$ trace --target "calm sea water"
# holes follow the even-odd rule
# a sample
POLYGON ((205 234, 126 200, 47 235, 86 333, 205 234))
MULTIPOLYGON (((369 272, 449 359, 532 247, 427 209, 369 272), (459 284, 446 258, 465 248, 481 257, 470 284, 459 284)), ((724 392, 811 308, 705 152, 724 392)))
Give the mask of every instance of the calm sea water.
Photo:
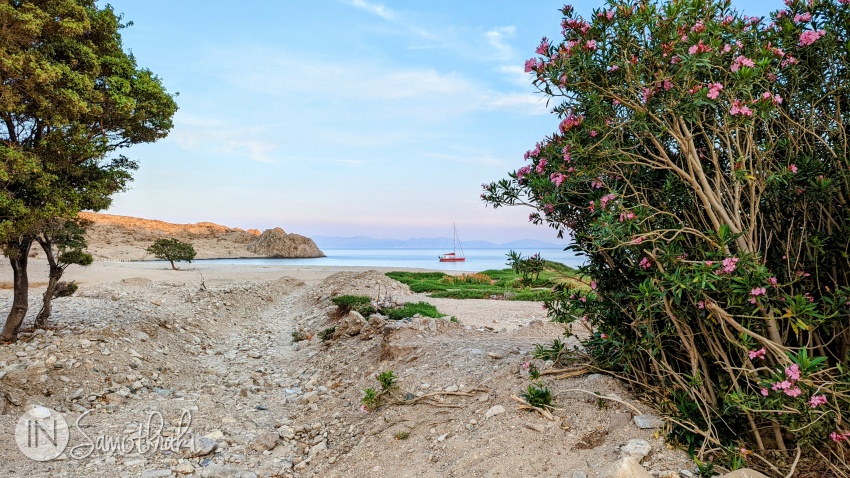
MULTIPOLYGON (((438 261, 438 256, 448 251, 440 249, 323 249, 327 257, 321 258, 297 259, 219 259, 203 261, 225 264, 274 265, 323 266, 353 266, 403 268, 414 268, 455 271, 481 271, 489 269, 506 269, 508 249, 464 249, 466 261, 457 263, 442 263, 438 261)), ((576 267, 583 263, 584 259, 561 249, 540 249, 536 250, 521 251, 524 257, 539 252, 543 258, 576 267)))

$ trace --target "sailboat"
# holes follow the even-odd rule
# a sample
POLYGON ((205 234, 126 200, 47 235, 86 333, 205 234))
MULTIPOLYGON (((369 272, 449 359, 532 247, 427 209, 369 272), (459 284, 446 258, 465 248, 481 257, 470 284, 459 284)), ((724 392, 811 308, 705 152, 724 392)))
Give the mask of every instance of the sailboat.
POLYGON ((456 228, 453 222, 453 252, 443 254, 438 257, 440 262, 461 262, 465 261, 464 253, 457 232, 456 228), (457 251, 460 248, 460 253, 458 256, 457 251))

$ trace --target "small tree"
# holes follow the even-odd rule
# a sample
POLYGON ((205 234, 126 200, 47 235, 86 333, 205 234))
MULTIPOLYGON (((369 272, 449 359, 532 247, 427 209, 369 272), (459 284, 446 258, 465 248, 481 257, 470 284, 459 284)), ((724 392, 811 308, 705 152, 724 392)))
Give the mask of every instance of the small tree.
POLYGON ((93 256, 84 250, 88 246, 85 237, 85 229, 87 222, 79 219, 73 220, 64 220, 54 219, 47 224, 36 238, 44 251, 49 264, 49 281, 43 297, 43 305, 36 318, 34 324, 37 329, 45 327, 50 316, 52 307, 52 300, 55 296, 57 285, 67 267, 71 265, 89 266, 93 261, 93 256), (58 254, 53 251, 56 246, 58 254))
POLYGON ((171 264, 173 270, 178 270, 174 263, 175 262, 185 261, 191 263, 196 256, 196 252, 191 244, 182 242, 176 239, 158 239, 153 245, 146 249, 147 252, 160 259, 168 260, 171 264))

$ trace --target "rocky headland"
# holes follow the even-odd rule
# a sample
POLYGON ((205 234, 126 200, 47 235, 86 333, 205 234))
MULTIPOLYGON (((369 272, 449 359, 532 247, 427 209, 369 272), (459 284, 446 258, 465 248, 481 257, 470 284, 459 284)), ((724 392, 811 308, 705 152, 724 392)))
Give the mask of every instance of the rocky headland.
POLYGON ((175 224, 162 221, 124 216, 82 212, 79 217, 92 222, 87 232, 88 249, 97 259, 116 260, 145 260, 154 259, 146 250, 155 240, 163 238, 174 238, 193 245, 197 253, 196 259, 231 258, 257 258, 262 257, 285 258, 307 258, 326 257, 310 238, 296 234, 289 234, 279 227, 262 232, 256 229, 243 230, 208 222, 201 222, 193 224, 175 224))

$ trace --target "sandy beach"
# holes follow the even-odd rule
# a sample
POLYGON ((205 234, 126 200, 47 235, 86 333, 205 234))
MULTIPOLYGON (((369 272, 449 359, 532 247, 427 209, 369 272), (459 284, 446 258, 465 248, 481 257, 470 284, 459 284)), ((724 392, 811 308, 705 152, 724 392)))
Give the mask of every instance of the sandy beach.
MULTIPOLYGON (((192 262, 173 272, 165 262, 95 262, 91 267, 69 267, 65 278, 81 285, 74 297, 56 299, 50 330, 24 332, 18 344, 0 345, 0 432, 12 438, 22 412, 36 404, 59 411, 71 427, 68 447, 58 459, 41 463, 27 458, 11 439, 0 442, 0 455, 8 458, 0 467, 3 476, 203 476, 504 476, 616 476, 610 467, 632 466, 662 477, 687 476, 695 467, 683 452, 668 449, 655 426, 639 428, 632 416, 649 411, 617 379, 589 372, 566 378, 544 378, 558 407, 549 418, 521 408, 515 398, 530 384, 525 362, 534 361, 543 371, 552 365, 530 358, 535 343, 548 343, 563 334, 563 326, 547 322, 540 303, 491 300, 431 299, 369 268, 224 265, 212 262, 192 262), (415 318, 395 322, 373 317, 369 322, 354 316, 336 318, 330 298, 342 294, 358 294, 401 302, 425 300, 458 320, 415 318), (380 409, 367 413, 360 407, 365 388, 379 387, 374 375, 391 369, 398 378, 399 387, 380 409), (320 340, 320 331, 336 326, 333 340, 320 340), (151 417, 164 419, 162 429, 148 430, 151 417), (160 441, 134 438, 140 428, 160 441), (192 416, 189 428, 180 424, 181 413, 192 416), (294 330, 309 339, 293 343, 294 330), (616 400, 596 400, 594 392, 616 400), (132 444, 156 442, 147 448, 132 444)), ((33 259, 29 276, 35 284, 47 275, 44 259, 33 259)), ((43 286, 31 289, 31 316, 37 312, 43 286)), ((0 266, 0 280, 11 280, 9 265, 0 266)), ((12 291, 3 289, 0 298, 8 307, 12 291)))

